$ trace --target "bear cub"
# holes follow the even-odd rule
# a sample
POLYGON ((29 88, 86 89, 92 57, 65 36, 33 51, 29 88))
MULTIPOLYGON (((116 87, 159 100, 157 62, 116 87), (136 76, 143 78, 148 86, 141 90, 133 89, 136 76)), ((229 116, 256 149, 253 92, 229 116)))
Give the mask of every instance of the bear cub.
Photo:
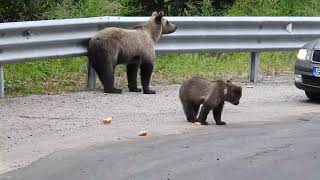
POLYGON ((140 92, 143 90, 143 94, 155 94, 155 92, 149 88, 149 84, 155 61, 155 50, 154 45, 159 39, 161 35, 176 32, 177 26, 163 17, 164 13, 162 12, 154 12, 147 22, 141 25, 138 25, 130 29, 111 27, 106 28, 98 32, 89 40, 88 53, 89 63, 95 70, 104 88, 104 93, 115 93, 119 94, 123 91, 114 87, 114 79, 115 69, 118 64, 126 64, 127 72, 128 87, 130 92, 140 92), (137 87, 137 76, 139 68, 141 79, 142 89, 137 87))
POLYGON ((230 81, 226 82, 222 80, 212 81, 198 77, 194 77, 184 82, 181 86, 179 92, 179 97, 186 117, 189 122, 195 122, 199 121, 203 125, 208 125, 207 121, 206 121, 208 113, 212 110, 214 119, 217 125, 225 125, 226 122, 221 121, 221 115, 225 101, 232 103, 234 105, 238 105, 240 99, 242 95, 242 88, 234 84, 230 81), (199 116, 197 117, 201 103, 202 105, 199 116))

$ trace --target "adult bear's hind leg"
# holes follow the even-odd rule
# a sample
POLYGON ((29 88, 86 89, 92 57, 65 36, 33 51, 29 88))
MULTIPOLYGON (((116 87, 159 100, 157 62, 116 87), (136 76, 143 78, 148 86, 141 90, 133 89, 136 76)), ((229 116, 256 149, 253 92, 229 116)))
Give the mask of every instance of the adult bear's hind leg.
POLYGON ((140 68, 141 84, 142 82, 143 92, 145 94, 153 94, 157 93, 155 91, 150 89, 149 86, 150 81, 153 70, 153 66, 155 66, 151 63, 144 63, 142 64, 141 64, 140 68))
POLYGON ((142 90, 143 89, 137 88, 137 77, 139 66, 138 62, 133 64, 128 64, 127 67, 127 73, 128 87, 130 92, 141 92, 142 90))
POLYGON ((95 49, 92 49, 88 51, 88 57, 90 66, 94 68, 102 85, 104 85, 104 79, 103 81, 104 73, 104 60, 105 56, 102 49, 98 49, 94 50, 95 49))
POLYGON ((116 61, 117 60, 113 58, 117 56, 112 55, 109 51, 102 47, 100 43, 94 45, 88 49, 88 56, 90 64, 95 70, 104 88, 104 92, 109 93, 118 93, 118 94, 122 92, 121 89, 118 89, 114 88, 114 76, 116 61))
POLYGON ((116 64, 114 62, 116 61, 107 60, 109 61, 105 61, 104 68, 105 66, 104 79, 104 92, 106 93, 110 93, 121 94, 122 92, 122 90, 120 89, 114 88, 114 76, 116 64))

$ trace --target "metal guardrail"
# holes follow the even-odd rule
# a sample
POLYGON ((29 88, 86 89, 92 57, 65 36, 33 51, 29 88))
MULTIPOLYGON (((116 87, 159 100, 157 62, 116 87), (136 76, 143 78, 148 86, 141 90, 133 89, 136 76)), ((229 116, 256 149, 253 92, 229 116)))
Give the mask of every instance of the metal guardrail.
MULTIPOLYGON (((156 45, 156 49, 157 53, 165 53, 174 52, 178 53, 193 52, 213 52, 236 51, 245 51, 252 52, 250 76, 250 80, 253 81, 257 80, 258 64, 259 60, 257 52, 264 51, 294 50, 299 48, 305 43, 320 37, 320 17, 165 17, 169 20, 177 24, 178 29, 175 33, 163 36, 156 45)), ((4 96, 3 64, 16 63, 32 60, 39 58, 55 58, 73 56, 84 56, 87 52, 86 48, 88 40, 98 31, 106 27, 113 26, 122 27, 126 28, 146 21, 149 17, 122 17, 108 16, 106 17, 83 18, 75 19, 53 20, 25 22, 1 23, 0 26, 0 96, 4 96)), ((95 80, 92 76, 95 73, 91 73, 90 81, 95 80)), ((89 83, 93 87, 94 83, 89 83)))

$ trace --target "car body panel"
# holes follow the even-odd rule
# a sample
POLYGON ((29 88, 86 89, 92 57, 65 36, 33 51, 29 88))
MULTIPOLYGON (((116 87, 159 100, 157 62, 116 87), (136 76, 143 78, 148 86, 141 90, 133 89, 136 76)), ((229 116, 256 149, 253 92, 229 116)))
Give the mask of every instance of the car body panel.
POLYGON ((294 70, 295 74, 299 74, 302 75, 302 82, 295 82, 295 86, 300 89, 307 91, 318 93, 320 93, 320 78, 314 77, 312 74, 313 67, 318 66, 320 67, 319 64, 316 64, 309 61, 296 59, 298 60, 295 61, 295 66, 294 70), (309 80, 312 79, 313 83, 314 84, 309 84, 307 80, 309 80))
POLYGON ((307 42, 304 46, 303 45, 301 49, 312 49, 310 50, 316 49, 320 49, 320 42, 319 44, 320 40, 320 39, 315 39, 317 40, 312 41, 308 43, 307 42))

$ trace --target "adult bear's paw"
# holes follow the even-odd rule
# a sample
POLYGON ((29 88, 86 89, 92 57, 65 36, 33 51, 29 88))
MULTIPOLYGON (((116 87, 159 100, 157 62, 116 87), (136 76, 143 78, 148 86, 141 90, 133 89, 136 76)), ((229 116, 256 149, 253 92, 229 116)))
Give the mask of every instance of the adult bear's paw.
POLYGON ((132 92, 142 92, 142 89, 138 88, 129 88, 129 91, 132 92))
POLYGON ((120 89, 114 88, 112 89, 103 91, 106 93, 120 94, 122 94, 122 90, 120 89))

